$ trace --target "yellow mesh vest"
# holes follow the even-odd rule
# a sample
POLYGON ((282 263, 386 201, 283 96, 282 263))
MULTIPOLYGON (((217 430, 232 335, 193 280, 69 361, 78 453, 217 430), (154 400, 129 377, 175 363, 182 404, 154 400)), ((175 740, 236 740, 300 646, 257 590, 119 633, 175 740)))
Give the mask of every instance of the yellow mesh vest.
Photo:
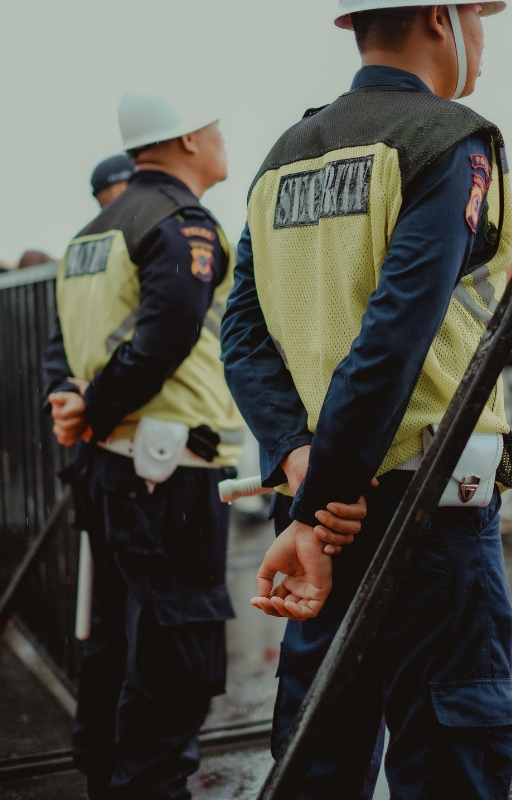
MULTIPOLYGON (((140 289, 137 266, 131 261, 123 231, 114 229, 97 234, 78 236, 71 242, 59 266, 57 282, 57 303, 68 363, 74 376, 89 381, 107 364, 117 346, 132 337, 140 301, 140 289), (82 270, 87 262, 87 271, 82 270)), ((214 461, 221 467, 235 464, 241 449, 243 422, 225 382, 220 355, 219 328, 227 297, 233 284, 234 257, 222 229, 217 228, 222 246, 230 255, 226 276, 216 289, 198 341, 187 358, 164 384, 161 391, 149 403, 127 418, 112 434, 113 438, 125 438, 133 435, 136 422, 142 415, 182 423, 192 428, 205 424, 216 432, 221 432, 225 443, 218 445, 219 455, 214 461)))
MULTIPOLYGON (((402 204, 405 170, 420 172, 444 152, 441 142, 437 152, 426 154, 425 163, 405 163, 401 155, 401 129, 397 128, 395 144, 388 130, 372 144, 329 148, 329 125, 335 130, 330 139, 342 138, 325 109, 314 129, 314 120, 301 122, 277 144, 253 185, 248 210, 258 294, 269 331, 291 374, 308 414, 308 426, 313 433, 333 373, 359 333, 369 297, 375 290, 402 204), (313 152, 323 150, 317 157, 297 158, 302 153, 313 152)), ((497 136, 495 138, 492 182, 488 193, 489 219, 500 232, 499 245, 488 263, 462 280, 463 288, 451 301, 443 323, 431 347, 401 425, 377 474, 381 474, 402 465, 422 450, 421 432, 426 425, 440 422, 486 327, 466 306, 473 304, 481 309, 482 317, 489 316, 489 296, 499 299, 505 286, 505 272, 512 260, 512 208, 508 175, 503 175, 497 136)), ((501 379, 483 411, 476 430, 484 432, 507 432, 501 379)), ((445 149, 464 138, 464 126, 458 120, 459 132, 454 124, 447 126, 445 149)), ((349 100, 336 111, 338 124, 347 127, 345 114, 354 113, 349 100)), ((355 142, 372 132, 355 130, 352 135, 355 142)), ((466 135, 483 127, 479 121, 466 135)), ((411 130, 420 123, 409 120, 411 130)), ((390 102, 390 94, 386 94, 382 103, 390 102)), ((435 107, 440 115, 445 107, 435 107)))

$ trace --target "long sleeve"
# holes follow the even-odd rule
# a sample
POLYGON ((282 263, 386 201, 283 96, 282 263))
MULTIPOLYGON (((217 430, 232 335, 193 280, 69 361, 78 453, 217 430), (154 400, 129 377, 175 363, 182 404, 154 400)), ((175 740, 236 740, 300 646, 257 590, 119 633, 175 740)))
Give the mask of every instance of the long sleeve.
POLYGON ((307 426, 307 414, 293 382, 292 377, 269 334, 259 303, 255 282, 251 239, 249 229, 246 225, 238 246, 235 282, 222 323, 221 336, 226 379, 237 405, 260 445, 260 466, 264 485, 275 486, 286 481, 286 476, 279 465, 289 452, 312 441, 312 436, 307 426))
POLYGON ((140 408, 159 392, 165 380, 173 374, 190 353, 199 338, 204 318, 212 300, 214 290, 224 277, 228 260, 223 251, 214 224, 198 210, 184 212, 185 220, 169 216, 145 236, 139 248, 138 264, 141 293, 139 316, 132 340, 120 344, 105 367, 95 377, 85 394, 87 418, 97 440, 104 440, 126 415, 140 408), (206 252, 211 252, 213 257, 198 269, 192 252, 198 229, 204 231, 206 252), (195 230, 194 241, 188 234, 191 229, 195 230))
POLYGON ((59 318, 57 313, 54 325, 54 330, 46 351, 44 362, 43 361, 45 410, 49 410, 50 406, 47 399, 49 394, 54 393, 68 391, 79 393, 78 388, 67 379, 73 376, 68 362, 64 346, 63 337, 59 318))

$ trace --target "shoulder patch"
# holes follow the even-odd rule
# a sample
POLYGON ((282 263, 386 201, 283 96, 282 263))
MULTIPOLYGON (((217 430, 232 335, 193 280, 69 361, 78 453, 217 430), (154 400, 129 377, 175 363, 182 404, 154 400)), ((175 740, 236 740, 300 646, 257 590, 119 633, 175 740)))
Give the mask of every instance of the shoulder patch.
POLYGON ((183 227, 180 231, 182 235, 188 238, 193 237, 201 237, 213 243, 216 239, 216 234, 212 231, 208 229, 202 227, 192 226, 187 227, 183 227))
POLYGON ((492 174, 492 168, 487 158, 482 154, 473 154, 469 156, 473 172, 473 184, 471 189, 470 196, 465 212, 465 218, 472 232, 476 234, 485 195, 491 182, 492 174))
POLYGON ((212 281, 213 277, 214 249, 213 245, 204 241, 192 240, 189 240, 192 258, 191 269, 192 275, 201 281, 206 283, 212 281))
POLYGON ((325 218, 340 217, 367 213, 370 182, 373 165, 374 155, 329 162, 323 169, 289 174, 282 177, 279 186, 274 218, 274 229, 320 224, 320 219, 325 218))

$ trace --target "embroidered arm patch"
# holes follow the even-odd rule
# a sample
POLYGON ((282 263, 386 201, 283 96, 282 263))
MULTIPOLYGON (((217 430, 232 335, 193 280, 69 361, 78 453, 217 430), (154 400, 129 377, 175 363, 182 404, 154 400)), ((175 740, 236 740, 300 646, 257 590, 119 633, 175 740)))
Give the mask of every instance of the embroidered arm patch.
POLYGON ((215 242, 216 238, 216 234, 212 231, 202 227, 191 226, 182 228, 180 232, 184 236, 188 238, 193 237, 200 237, 205 239, 211 242, 215 242))
POLYGON ((471 190, 470 197, 465 212, 465 218, 472 232, 476 234, 481 211, 483 204, 485 195, 491 182, 492 174, 492 170, 488 160, 483 154, 471 154, 470 160, 473 171, 473 185, 471 190))
POLYGON ((212 231, 206 228, 196 226, 182 227, 180 233, 187 238, 191 251, 192 258, 191 267, 191 271, 194 276, 201 281, 206 283, 212 281, 213 277, 214 251, 214 243, 217 238, 216 234, 212 231))

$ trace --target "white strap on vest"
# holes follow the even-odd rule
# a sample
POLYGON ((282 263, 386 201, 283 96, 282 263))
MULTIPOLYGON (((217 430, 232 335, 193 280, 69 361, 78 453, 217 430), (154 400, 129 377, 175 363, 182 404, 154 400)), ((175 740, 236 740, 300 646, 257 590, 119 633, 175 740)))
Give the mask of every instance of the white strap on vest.
POLYGON ((460 98, 465 87, 467 76, 467 62, 466 47, 463 34, 458 10, 456 5, 450 4, 447 7, 452 27, 455 43, 458 62, 458 76, 457 85, 452 100, 456 100, 460 98))

